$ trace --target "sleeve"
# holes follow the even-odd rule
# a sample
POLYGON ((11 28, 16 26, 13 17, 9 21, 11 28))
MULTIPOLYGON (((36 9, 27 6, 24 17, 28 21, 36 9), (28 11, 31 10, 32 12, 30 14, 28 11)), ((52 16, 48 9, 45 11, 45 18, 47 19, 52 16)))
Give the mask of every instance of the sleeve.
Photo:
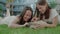
POLYGON ((58 16, 58 12, 54 9, 51 9, 50 16, 51 20, 52 19, 57 16, 58 16))

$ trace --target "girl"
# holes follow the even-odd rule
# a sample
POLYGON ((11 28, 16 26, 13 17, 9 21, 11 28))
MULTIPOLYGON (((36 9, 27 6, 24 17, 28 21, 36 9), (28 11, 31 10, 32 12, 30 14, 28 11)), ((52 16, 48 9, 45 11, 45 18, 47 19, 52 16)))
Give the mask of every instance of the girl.
POLYGON ((16 19, 11 22, 10 27, 24 27, 29 24, 26 22, 30 22, 32 18, 33 14, 33 12, 31 8, 29 7, 25 7, 23 11, 20 16, 16 17, 16 19))
POLYGON ((25 22, 30 22, 32 18, 33 12, 31 8, 29 7, 25 7, 23 11, 20 16, 10 16, 9 9, 8 7, 7 10, 7 14, 5 18, 1 20, 0 24, 7 24, 9 28, 10 27, 16 28, 19 27, 25 27, 28 23, 25 22))
POLYGON ((40 20, 45 21, 43 22, 39 25, 39 27, 43 27, 41 28, 46 27, 56 27, 58 23, 59 18, 60 18, 56 10, 51 8, 46 1, 47 0, 38 0, 37 4, 36 5, 36 9, 34 17, 32 20, 34 22, 40 20))

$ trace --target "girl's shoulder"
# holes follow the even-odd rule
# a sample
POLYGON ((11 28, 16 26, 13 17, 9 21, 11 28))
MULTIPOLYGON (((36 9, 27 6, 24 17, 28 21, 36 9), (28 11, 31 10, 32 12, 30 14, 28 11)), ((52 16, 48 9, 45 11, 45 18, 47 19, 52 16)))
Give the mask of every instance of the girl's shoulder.
POLYGON ((57 12, 56 9, 51 9, 50 12, 57 12))
POLYGON ((50 12, 52 14, 58 14, 57 10, 55 9, 51 9, 50 12))
POLYGON ((17 16, 14 17, 18 20, 22 19, 21 18, 21 17, 17 15, 17 16))
POLYGON ((57 13, 56 9, 51 9, 50 12, 50 17, 53 18, 57 16, 58 16, 58 11, 57 13))

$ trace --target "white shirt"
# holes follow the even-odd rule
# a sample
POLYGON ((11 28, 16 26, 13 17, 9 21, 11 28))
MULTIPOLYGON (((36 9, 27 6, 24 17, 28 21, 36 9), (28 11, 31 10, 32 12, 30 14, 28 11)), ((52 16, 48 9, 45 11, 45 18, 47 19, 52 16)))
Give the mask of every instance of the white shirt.
POLYGON ((53 21, 53 18, 57 16, 57 19, 59 15, 55 9, 51 9, 50 12, 50 14, 49 19, 44 19, 44 21, 51 22, 53 21))
POLYGON ((7 24, 8 25, 12 23, 12 21, 16 19, 16 16, 7 16, 9 17, 5 17, 5 18, 0 20, 0 24, 7 24))

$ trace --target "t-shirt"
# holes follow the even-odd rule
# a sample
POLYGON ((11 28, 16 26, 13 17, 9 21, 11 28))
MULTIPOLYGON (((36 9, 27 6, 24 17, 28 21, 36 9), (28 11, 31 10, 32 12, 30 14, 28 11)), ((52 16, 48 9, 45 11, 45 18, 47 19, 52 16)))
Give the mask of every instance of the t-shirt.
POLYGON ((1 18, 0 24, 7 24, 8 25, 12 23, 12 21, 16 19, 16 16, 9 16, 7 17, 6 17, 2 19, 1 18))
POLYGON ((56 15, 58 19, 58 16, 59 16, 57 11, 55 9, 51 9, 50 12, 50 14, 49 19, 44 19, 44 21, 48 22, 52 22, 54 17, 56 17, 56 15))

